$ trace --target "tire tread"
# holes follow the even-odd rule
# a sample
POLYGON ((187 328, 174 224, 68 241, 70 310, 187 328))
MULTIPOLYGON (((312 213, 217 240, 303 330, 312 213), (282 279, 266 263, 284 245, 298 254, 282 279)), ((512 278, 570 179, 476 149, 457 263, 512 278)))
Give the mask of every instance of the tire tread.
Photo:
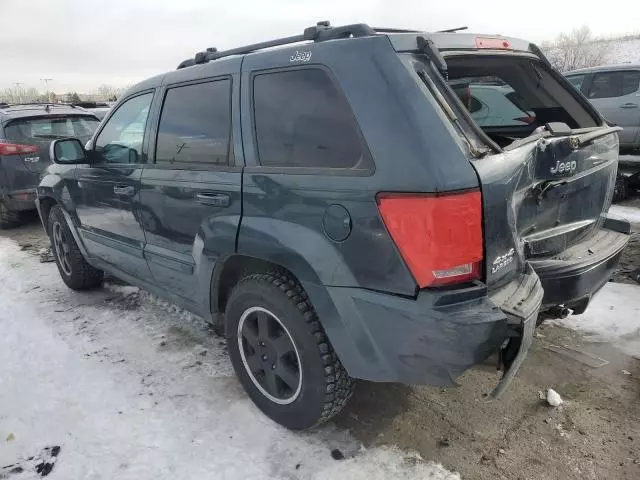
POLYGON ((326 422, 342 410, 352 395, 354 390, 355 382, 348 374, 331 345, 312 305, 307 294, 299 283, 284 272, 273 272, 249 274, 241 279, 236 287, 248 282, 262 282, 270 284, 283 292, 302 315, 310 334, 315 338, 315 342, 324 366, 324 384, 325 396, 322 414, 314 426, 326 422))

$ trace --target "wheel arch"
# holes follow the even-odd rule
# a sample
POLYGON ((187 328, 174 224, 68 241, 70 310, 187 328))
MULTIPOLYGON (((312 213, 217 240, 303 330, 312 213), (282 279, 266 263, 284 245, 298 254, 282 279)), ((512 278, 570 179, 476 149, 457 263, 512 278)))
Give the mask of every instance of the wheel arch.
POLYGON ((40 218, 46 233, 49 235, 48 220, 51 210, 54 206, 60 204, 54 197, 46 195, 48 196, 38 196, 37 200, 38 204, 37 205, 40 218))
POLYGON ((211 281, 210 294, 210 309, 213 315, 220 314, 225 312, 227 302, 235 285, 245 276, 249 274, 258 273, 277 272, 284 273, 296 281, 301 283, 302 279, 307 278, 311 275, 317 277, 312 271, 300 272, 293 271, 282 264, 262 258, 241 254, 233 254, 219 261, 214 269, 211 281))

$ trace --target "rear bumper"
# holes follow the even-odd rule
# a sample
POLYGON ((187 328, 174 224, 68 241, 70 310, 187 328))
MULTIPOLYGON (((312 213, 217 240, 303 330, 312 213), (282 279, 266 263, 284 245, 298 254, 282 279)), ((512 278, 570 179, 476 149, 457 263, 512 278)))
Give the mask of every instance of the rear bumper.
POLYGON ((305 285, 329 338, 341 361, 351 376, 371 381, 456 386, 456 378, 469 368, 483 362, 492 354, 499 353, 508 340, 516 343, 517 361, 513 359, 501 383, 505 388, 522 362, 533 337, 533 329, 542 298, 542 290, 534 272, 530 270, 528 275, 523 276, 489 297, 485 286, 480 284, 452 291, 434 290, 422 290, 415 300, 359 289, 305 285), (528 340, 521 341, 528 332, 528 340))
POLYGON ((15 190, 6 193, 3 200, 8 209, 14 211, 22 211, 35 209, 34 203, 36 199, 36 187, 27 189, 15 190))
POLYGON ((629 240, 629 234, 623 233, 624 225, 616 231, 604 228, 600 230, 587 240, 566 250, 556 257, 544 259, 530 259, 530 263, 540 278, 544 289, 543 308, 561 305, 576 309, 581 313, 587 306, 591 298, 611 277, 629 240))

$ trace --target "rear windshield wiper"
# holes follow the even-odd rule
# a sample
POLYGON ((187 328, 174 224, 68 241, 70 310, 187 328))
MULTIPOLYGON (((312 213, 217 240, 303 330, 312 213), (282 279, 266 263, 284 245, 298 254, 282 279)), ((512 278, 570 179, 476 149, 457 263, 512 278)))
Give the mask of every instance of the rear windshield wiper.
POLYGON ((575 136, 577 140, 581 145, 592 141, 596 139, 622 130, 622 127, 615 127, 601 126, 578 129, 570 129, 566 124, 562 124, 566 128, 559 128, 558 122, 547 124, 545 129, 524 138, 517 140, 504 148, 505 151, 513 150, 522 146, 536 141, 542 138, 553 137, 575 136))

